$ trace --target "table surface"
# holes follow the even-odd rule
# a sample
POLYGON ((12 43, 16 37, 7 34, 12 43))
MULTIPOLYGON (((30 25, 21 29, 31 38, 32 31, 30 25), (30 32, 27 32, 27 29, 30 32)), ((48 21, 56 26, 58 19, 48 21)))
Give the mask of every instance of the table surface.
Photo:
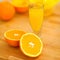
POLYGON ((0 20, 0 57, 8 58, 9 56, 13 56, 24 59, 25 60, 60 60, 60 17, 59 13, 57 12, 59 12, 60 6, 58 9, 58 6, 56 10, 53 10, 56 12, 53 14, 50 15, 52 16, 44 17, 44 21, 43 22, 42 27, 38 35, 42 40, 43 41, 43 45, 44 45, 42 53, 39 57, 35 58, 31 58, 26 56, 21 52, 19 48, 15 48, 8 45, 4 40, 4 32, 11 29, 17 29, 22 30, 26 32, 33 32, 33 29, 32 31, 31 27, 29 23, 29 20, 28 13, 26 14, 16 14, 13 19, 12 19, 9 21, 4 21, 0 20), (57 15, 56 13, 57 13, 58 13, 57 15))

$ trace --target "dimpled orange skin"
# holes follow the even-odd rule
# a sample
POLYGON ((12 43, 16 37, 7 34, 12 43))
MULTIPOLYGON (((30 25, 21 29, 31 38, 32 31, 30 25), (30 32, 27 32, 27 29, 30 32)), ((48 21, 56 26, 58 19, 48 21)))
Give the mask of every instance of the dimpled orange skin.
POLYGON ((1 2, 0 5, 0 17, 1 19, 7 21, 5 20, 9 20, 14 16, 15 12, 15 8, 8 2, 1 2))

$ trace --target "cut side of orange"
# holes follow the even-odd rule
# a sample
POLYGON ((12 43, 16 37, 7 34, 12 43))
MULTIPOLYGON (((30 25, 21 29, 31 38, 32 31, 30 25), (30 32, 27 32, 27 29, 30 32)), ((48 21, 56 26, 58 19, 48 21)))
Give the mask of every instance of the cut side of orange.
POLYGON ((26 33, 24 31, 16 30, 9 30, 5 32, 4 35, 5 40, 9 45, 14 46, 19 46, 19 41, 22 35, 26 33))
POLYGON ((28 5, 28 1, 24 0, 12 0, 10 3, 14 6, 16 11, 19 13, 24 13, 28 11, 29 9, 28 5))
POLYGON ((43 45, 43 44, 40 38, 36 35, 32 33, 27 33, 23 35, 20 40, 20 47, 22 52, 27 56, 32 57, 36 57, 40 55, 42 51, 43 45))

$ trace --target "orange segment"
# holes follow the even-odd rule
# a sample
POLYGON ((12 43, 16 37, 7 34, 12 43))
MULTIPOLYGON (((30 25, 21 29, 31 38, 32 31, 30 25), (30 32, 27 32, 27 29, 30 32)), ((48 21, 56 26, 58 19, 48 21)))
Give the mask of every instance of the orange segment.
POLYGON ((24 31, 16 30, 10 30, 6 32, 5 31, 4 36, 6 41, 9 45, 14 46, 18 46, 19 45, 19 41, 22 35, 26 33, 24 31))
POLYGON ((27 33, 23 35, 20 40, 20 47, 23 53, 28 56, 31 57, 36 57, 40 55, 42 50, 43 44, 40 38, 36 35, 32 33, 27 33))

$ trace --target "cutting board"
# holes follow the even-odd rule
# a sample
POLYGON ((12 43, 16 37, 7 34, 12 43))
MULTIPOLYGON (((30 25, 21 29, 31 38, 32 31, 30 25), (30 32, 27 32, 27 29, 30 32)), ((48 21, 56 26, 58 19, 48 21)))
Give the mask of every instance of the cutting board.
POLYGON ((11 29, 17 29, 22 30, 26 32, 33 32, 33 31, 29 23, 29 18, 28 13, 24 14, 17 14, 13 17, 15 18, 13 18, 9 21, 4 21, 0 20, 0 57, 7 58, 10 56, 14 56, 21 59, 21 58, 25 60, 60 60, 60 13, 59 15, 60 11, 60 7, 58 4, 58 7, 53 9, 53 13, 49 16, 45 16, 44 19, 41 30, 40 30, 39 34, 37 34, 41 39, 43 43, 43 50, 40 56, 36 58, 31 58, 24 55, 21 51, 19 47, 16 48, 14 47, 9 46, 4 40, 4 32, 11 29))

